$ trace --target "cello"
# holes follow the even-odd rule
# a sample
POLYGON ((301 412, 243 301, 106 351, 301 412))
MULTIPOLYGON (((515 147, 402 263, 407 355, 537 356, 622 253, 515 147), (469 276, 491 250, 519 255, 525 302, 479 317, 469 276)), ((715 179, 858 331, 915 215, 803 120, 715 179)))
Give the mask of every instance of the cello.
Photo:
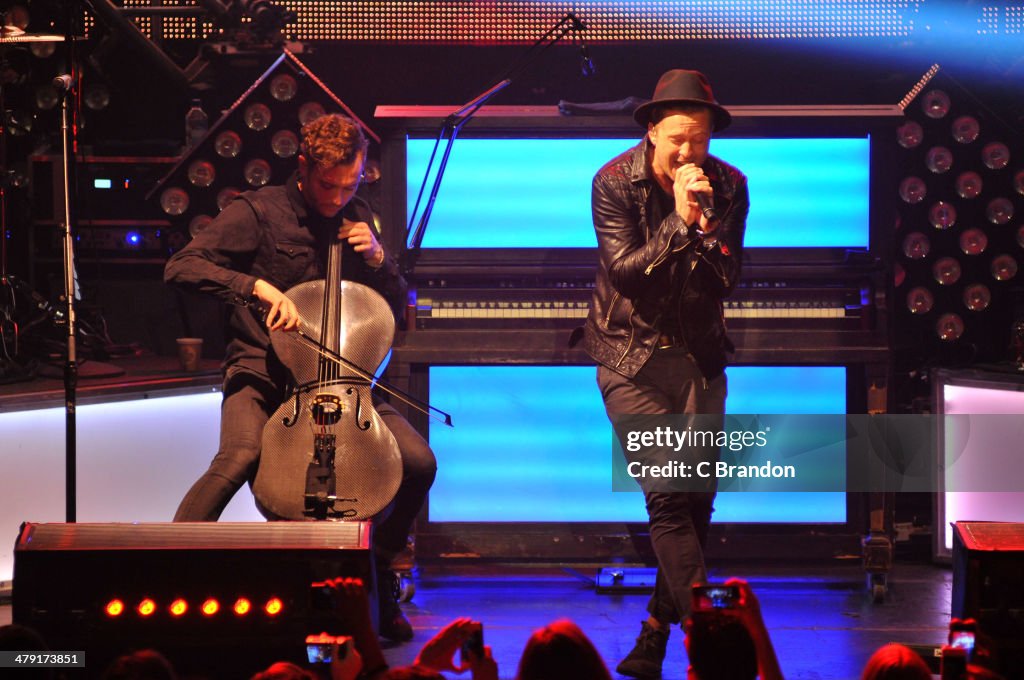
POLYGON ((393 500, 402 478, 402 461, 396 440, 372 405, 373 374, 357 367, 381 368, 389 353, 395 333, 395 319, 385 299, 370 287, 341 278, 343 242, 335 239, 329 249, 326 278, 298 284, 284 293, 299 310, 300 322, 298 332, 270 331, 272 347, 291 374, 293 389, 291 396, 280 405, 264 427, 260 462, 252 487, 259 511, 269 520, 342 519, 366 519, 379 513, 393 500))

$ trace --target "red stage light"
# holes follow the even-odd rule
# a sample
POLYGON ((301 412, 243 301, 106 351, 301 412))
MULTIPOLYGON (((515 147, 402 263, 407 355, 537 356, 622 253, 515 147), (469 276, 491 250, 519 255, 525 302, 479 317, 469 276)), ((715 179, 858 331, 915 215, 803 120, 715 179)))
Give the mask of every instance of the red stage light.
POLYGON ((233 609, 236 615, 243 616, 249 613, 251 609, 251 603, 248 599, 244 598, 239 598, 235 603, 233 609))
POLYGON ((124 603, 118 599, 113 599, 106 604, 105 609, 106 614, 111 617, 116 617, 122 614, 125 608, 124 603))
POLYGON ((155 612, 157 607, 155 602, 149 598, 145 598, 137 605, 137 611, 141 616, 146 617, 150 616, 155 612))
POLYGON ((206 616, 211 616, 217 613, 220 608, 219 602, 214 598, 209 598, 202 603, 201 608, 202 613, 206 616))
POLYGON ((283 609, 283 603, 278 597, 274 597, 267 601, 264 609, 267 614, 271 616, 277 616, 283 609))
POLYGON ((178 598, 171 603, 169 610, 172 616, 179 617, 185 614, 188 609, 188 604, 184 599, 178 598))

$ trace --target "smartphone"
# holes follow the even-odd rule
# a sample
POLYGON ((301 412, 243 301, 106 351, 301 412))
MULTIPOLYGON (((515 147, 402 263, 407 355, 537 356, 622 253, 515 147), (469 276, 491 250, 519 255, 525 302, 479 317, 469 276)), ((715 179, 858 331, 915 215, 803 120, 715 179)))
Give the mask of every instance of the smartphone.
POLYGON ((472 627, 469 637, 462 643, 461 650, 462 660, 465 664, 474 659, 482 659, 485 654, 484 650, 483 631, 482 622, 471 622, 472 627))
POLYGON ((340 636, 336 637, 322 634, 308 636, 306 640, 307 659, 310 664, 329 664, 336 658, 340 661, 346 660, 352 645, 352 638, 347 636, 340 636))
POLYGON ((941 663, 940 676, 942 680, 966 680, 967 676, 967 652, 962 648, 947 645, 942 647, 941 656, 941 663))
POLYGON ((734 608, 739 604, 740 594, 738 586, 716 585, 694 585, 692 591, 694 611, 712 611, 718 609, 734 608))
POLYGON ((974 631, 966 630, 960 630, 956 631, 950 631, 949 640, 950 646, 965 650, 969 660, 974 649, 976 636, 974 631))

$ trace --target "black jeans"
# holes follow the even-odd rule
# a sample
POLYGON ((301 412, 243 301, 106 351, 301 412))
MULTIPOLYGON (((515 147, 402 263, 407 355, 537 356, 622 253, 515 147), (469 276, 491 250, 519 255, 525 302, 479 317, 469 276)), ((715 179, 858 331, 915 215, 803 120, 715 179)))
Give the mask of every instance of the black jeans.
MULTIPOLYGON (((280 404, 284 394, 272 384, 248 372, 237 372, 228 376, 224 383, 219 450, 207 470, 187 493, 177 510, 173 521, 216 521, 238 489, 255 476, 259 458, 264 426, 271 415, 280 404)), ((389 514, 374 529, 374 549, 379 562, 386 564, 405 547, 408 534, 433 482, 436 471, 436 459, 428 444, 394 408, 386 403, 375 403, 375 408, 397 441, 403 464, 403 477, 389 514)))
MULTIPOLYGON (((655 588, 647 608, 650 615, 661 623, 678 623, 686 619, 691 610, 691 586, 707 580, 704 557, 715 494, 713 490, 707 493, 645 491, 650 534, 658 565, 655 588)), ((656 351, 636 376, 630 379, 602 366, 598 366, 598 382, 609 417, 619 414, 723 414, 727 389, 725 374, 705 383, 692 357, 684 350, 674 348, 656 351)))

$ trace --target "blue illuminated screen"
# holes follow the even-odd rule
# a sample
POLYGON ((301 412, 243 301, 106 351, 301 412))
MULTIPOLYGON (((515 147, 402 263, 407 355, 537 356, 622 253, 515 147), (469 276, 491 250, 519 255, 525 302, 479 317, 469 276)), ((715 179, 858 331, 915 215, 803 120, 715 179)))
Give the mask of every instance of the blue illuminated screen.
MULTIPOLYGON (((430 522, 647 522, 642 494, 611 491, 611 429, 597 385, 594 366, 433 366, 429 368, 430 402, 453 414, 454 428, 431 422, 430 443, 438 459, 437 477, 429 497, 430 522)), ((765 367, 729 366, 727 412, 739 414, 846 414, 846 367, 765 367)), ((845 493, 720 492, 715 503, 714 521, 749 523, 842 523, 846 521, 845 493)), ((845 450, 835 462, 837 479, 845 479, 845 450)))
MULTIPOLYGON (((591 179, 606 162, 638 143, 638 139, 582 139, 462 138, 455 142, 422 245, 426 248, 526 248, 597 247, 590 206, 591 179)), ((751 205, 745 238, 746 247, 822 247, 867 248, 869 244, 869 183, 870 139, 866 136, 854 138, 724 138, 712 140, 711 153, 738 167, 748 178, 751 205)), ((408 211, 411 215, 435 139, 408 139, 407 144, 408 211)))

